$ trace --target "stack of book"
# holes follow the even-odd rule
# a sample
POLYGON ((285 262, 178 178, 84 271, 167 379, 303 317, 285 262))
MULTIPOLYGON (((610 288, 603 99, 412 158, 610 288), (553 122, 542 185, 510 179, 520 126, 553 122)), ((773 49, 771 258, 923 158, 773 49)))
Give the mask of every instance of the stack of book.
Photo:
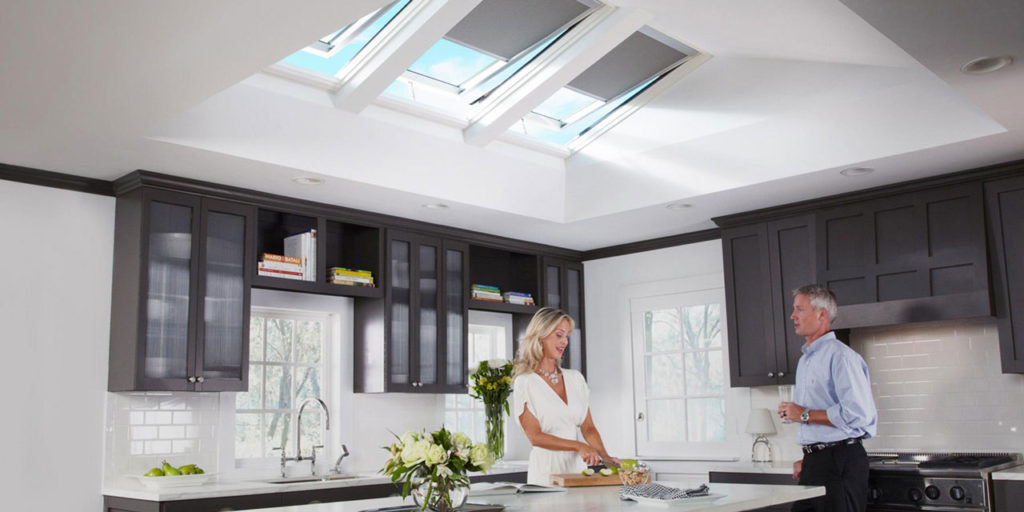
POLYGON ((503 302, 503 298, 499 288, 493 286, 477 284, 472 284, 472 299, 479 300, 497 302, 503 302))
POLYGON ((299 258, 302 263, 302 275, 301 279, 307 281, 315 281, 316 257, 316 230, 312 229, 308 231, 291 235, 284 238, 284 248, 285 256, 299 258))
POLYGON ((332 284, 375 287, 372 272, 365 270, 358 270, 341 267, 333 267, 328 270, 327 281, 332 284))
POLYGON ((277 277, 288 279, 303 280, 303 270, 302 260, 299 258, 269 253, 264 253, 261 261, 258 262, 258 275, 277 277))
POLYGON ((509 291, 503 293, 502 296, 506 303, 521 305, 534 306, 535 304, 531 294, 522 292, 509 291))

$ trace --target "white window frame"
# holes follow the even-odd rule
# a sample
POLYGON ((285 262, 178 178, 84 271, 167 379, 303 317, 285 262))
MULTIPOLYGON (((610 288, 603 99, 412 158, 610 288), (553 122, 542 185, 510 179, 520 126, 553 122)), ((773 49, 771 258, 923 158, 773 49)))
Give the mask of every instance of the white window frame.
POLYGON ((723 273, 709 274, 627 287, 624 305, 630 322, 631 350, 633 377, 633 416, 634 440, 637 456, 651 460, 737 460, 742 456, 747 440, 740 428, 737 417, 750 409, 750 396, 748 388, 730 388, 728 364, 729 359, 723 273), (646 435, 645 369, 642 313, 647 306, 669 304, 669 307, 706 303, 701 300, 712 300, 721 304, 722 324, 721 330, 724 385, 726 439, 720 442, 649 443, 641 437, 646 435), (642 412, 644 420, 639 419, 642 412))
MULTIPOLYGON (((330 406, 335 404, 336 400, 332 392, 335 374, 338 370, 335 355, 332 349, 333 341, 336 337, 334 313, 295 310, 275 307, 259 306, 251 306, 251 315, 272 318, 282 318, 292 320, 319 320, 322 325, 322 340, 320 366, 321 394, 320 398, 326 402, 333 413, 337 409, 330 406)), ((238 458, 234 456, 235 444, 234 432, 236 416, 235 394, 225 397, 230 416, 230 449, 234 463, 233 467, 239 469, 280 467, 280 454, 256 458, 238 458)), ((291 433, 287 448, 289 457, 295 457, 294 450, 297 431, 298 409, 300 402, 293 402, 292 407, 293 412, 288 427, 291 433)), ((321 423, 321 438, 325 444, 335 445, 333 433, 324 429, 321 423)), ((260 409, 261 414, 265 411, 276 411, 276 409, 260 409)))
MULTIPOLYGON (((506 355, 505 359, 514 360, 512 321, 510 314, 470 310, 468 319, 469 329, 468 336, 472 337, 474 333, 474 326, 496 327, 505 330, 504 342, 506 355)), ((471 411, 473 415, 474 432, 465 432, 476 442, 486 442, 486 431, 475 432, 476 426, 483 424, 485 429, 485 411, 482 401, 475 399, 471 399, 472 404, 469 408, 459 407, 456 400, 456 406, 452 408, 448 406, 447 398, 443 402, 443 418, 450 412, 457 414, 461 411, 471 411)), ((505 449, 507 455, 511 446, 510 441, 509 428, 514 425, 505 417, 506 424, 505 449)), ((470 357, 467 350, 468 363, 471 367, 476 361, 470 357)))

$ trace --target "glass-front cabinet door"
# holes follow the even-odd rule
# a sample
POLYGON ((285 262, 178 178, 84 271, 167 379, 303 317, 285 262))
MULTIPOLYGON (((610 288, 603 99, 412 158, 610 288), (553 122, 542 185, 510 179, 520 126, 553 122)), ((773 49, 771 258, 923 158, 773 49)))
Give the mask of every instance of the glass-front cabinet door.
POLYGON ((387 392, 432 392, 465 391, 464 373, 466 325, 464 301, 467 249, 465 245, 452 244, 437 238, 391 230, 388 235, 388 245, 391 273, 388 286, 388 381, 387 392))
POLYGON ((583 327, 584 323, 583 292, 583 268, 581 263, 547 257, 543 259, 544 290, 543 295, 545 301, 543 306, 563 309, 576 321, 570 336, 569 345, 563 355, 562 363, 563 367, 577 369, 586 375, 585 343, 583 327))
POLYGON ((145 390, 191 390, 193 386, 189 379, 194 377, 194 365, 190 355, 193 351, 194 297, 197 284, 194 271, 197 266, 194 233, 198 231, 200 198, 192 196, 161 191, 155 191, 145 196, 143 217, 145 226, 144 289, 141 299, 142 335, 138 387, 145 390))
POLYGON ((204 243, 200 246, 201 277, 199 295, 203 300, 199 305, 199 325, 196 352, 198 356, 196 372, 197 391, 245 391, 247 387, 250 299, 247 267, 255 261, 255 246, 252 241, 253 216, 251 207, 223 201, 204 200, 202 204, 202 231, 204 243))

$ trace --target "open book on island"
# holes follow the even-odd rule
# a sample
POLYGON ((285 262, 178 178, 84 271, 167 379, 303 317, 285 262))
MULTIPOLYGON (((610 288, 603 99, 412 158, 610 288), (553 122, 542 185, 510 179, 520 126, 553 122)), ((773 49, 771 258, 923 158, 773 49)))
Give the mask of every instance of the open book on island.
POLYGON ((550 492, 567 492, 567 489, 562 487, 510 482, 479 482, 471 484, 469 496, 476 496, 499 495, 525 493, 550 492))

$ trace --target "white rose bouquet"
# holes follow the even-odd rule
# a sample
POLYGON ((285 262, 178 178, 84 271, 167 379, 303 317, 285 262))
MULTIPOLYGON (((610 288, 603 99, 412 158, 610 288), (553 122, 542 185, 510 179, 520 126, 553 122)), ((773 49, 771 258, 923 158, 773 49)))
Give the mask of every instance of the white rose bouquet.
POLYGON ((397 441, 390 446, 384 447, 391 455, 381 472, 391 477, 392 482, 400 486, 403 499, 413 491, 422 493, 422 499, 417 499, 422 509, 431 508, 443 510, 453 510, 461 505, 453 491, 462 489, 461 500, 465 499, 469 483, 468 472, 475 471, 486 473, 494 462, 494 456, 483 442, 474 444, 467 434, 461 432, 455 433, 443 428, 431 433, 411 431, 396 437, 397 441))

